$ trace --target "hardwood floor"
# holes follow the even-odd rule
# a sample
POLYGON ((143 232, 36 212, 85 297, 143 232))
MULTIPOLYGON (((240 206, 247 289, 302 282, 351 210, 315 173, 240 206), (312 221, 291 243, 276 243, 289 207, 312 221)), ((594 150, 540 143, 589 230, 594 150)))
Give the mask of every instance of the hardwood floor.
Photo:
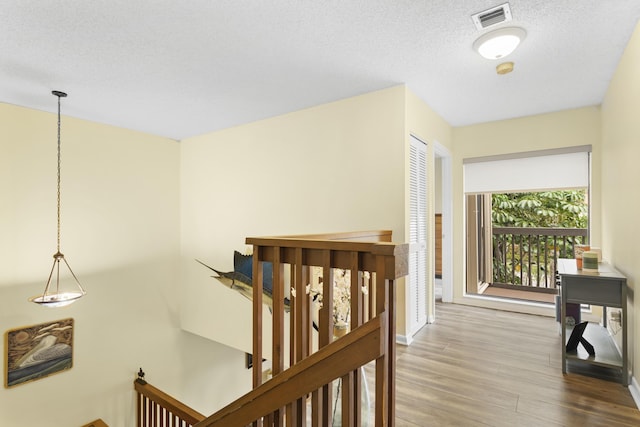
POLYGON ((573 373, 563 375, 561 371, 560 338, 557 325, 552 318, 497 311, 460 305, 438 303, 436 311, 436 323, 426 326, 414 337, 415 341, 409 347, 397 346, 396 426, 427 426, 640 426, 640 414, 627 388, 616 382, 573 373))

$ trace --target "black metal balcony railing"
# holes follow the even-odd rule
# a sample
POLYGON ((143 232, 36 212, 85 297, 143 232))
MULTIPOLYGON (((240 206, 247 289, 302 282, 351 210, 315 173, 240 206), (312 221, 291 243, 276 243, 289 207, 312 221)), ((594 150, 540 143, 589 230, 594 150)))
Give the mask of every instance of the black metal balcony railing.
POLYGON ((558 258, 574 258, 574 245, 586 243, 588 233, 587 229, 564 228, 531 228, 509 227, 494 227, 492 240, 493 248, 493 283, 525 286, 530 287, 552 289, 556 289, 555 274, 558 258))

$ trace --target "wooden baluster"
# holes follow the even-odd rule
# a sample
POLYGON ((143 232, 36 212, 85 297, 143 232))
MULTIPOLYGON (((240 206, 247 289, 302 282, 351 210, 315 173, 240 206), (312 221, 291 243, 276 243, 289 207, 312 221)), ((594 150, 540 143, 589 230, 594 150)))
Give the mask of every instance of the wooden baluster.
MULTIPOLYGON (((389 397, 387 393, 389 381, 389 354, 387 353, 388 347, 388 333, 385 333, 383 346, 386 353, 376 360, 376 379, 375 383, 376 391, 376 427, 382 426, 386 426, 389 414, 389 397)), ((376 284, 375 288, 376 298, 376 317, 385 316, 385 327, 388 328, 389 322, 388 304, 387 299, 389 282, 385 279, 385 260, 382 255, 376 256, 376 284)))
POLYGON ((354 393, 354 372, 357 372, 357 370, 349 373, 341 378, 341 388, 340 392, 341 396, 341 401, 335 403, 341 405, 341 426, 349 426, 362 425, 359 423, 355 423, 354 420, 355 416, 354 393))
POLYGON ((368 316, 366 320, 369 320, 375 317, 375 306, 376 288, 375 284, 377 283, 377 275, 375 271, 370 272, 370 276, 368 282, 368 293, 367 314, 368 316))
POLYGON ((523 277, 523 237, 521 234, 519 237, 519 255, 520 275, 520 285, 524 284, 523 277))
MULTIPOLYGON (((297 265, 294 259, 294 263, 290 265, 290 274, 291 282, 290 286, 289 337, 289 365, 290 367, 297 363, 297 356, 299 336, 297 332, 299 328, 298 321, 297 306, 295 294, 297 295, 296 288, 297 265)), ((285 418, 286 418, 286 426, 299 426, 298 420, 299 399, 287 405, 285 418)))
POLYGON ((152 411, 153 403, 150 399, 147 404, 147 416, 146 425, 148 426, 152 426, 153 424, 153 416, 152 411))
MULTIPOLYGON (((289 265, 289 275, 290 279, 289 288, 289 346, 288 363, 289 367, 295 365, 296 361, 296 343, 298 339, 297 336, 296 329, 296 307, 292 289, 295 289, 295 262, 294 265, 289 265)), ((298 401, 296 400, 287 404, 286 411, 284 416, 285 420, 285 425, 290 426, 296 426, 295 420, 297 416, 296 412, 298 408, 298 401)))
POLYGON ((508 239, 506 234, 502 236, 503 244, 503 249, 504 269, 504 273, 500 281, 504 281, 507 282, 509 273, 508 274, 508 269, 509 247, 509 239, 508 239))
POLYGON ((540 278, 541 280, 540 272, 541 274, 540 263, 540 236, 536 234, 535 238, 536 252, 535 250, 536 260, 536 286, 538 287, 542 287, 540 278))
POLYGON ((511 276, 510 283, 514 284, 515 282, 515 241, 516 237, 513 233, 511 236, 511 276))
MULTIPOLYGON (((263 331, 262 327, 263 307, 263 264, 260 259, 261 246, 255 245, 253 247, 252 285, 253 287, 253 353, 252 357, 253 365, 253 369, 252 373, 253 379, 253 387, 255 388, 262 384, 262 360, 263 356, 262 347, 262 339, 263 331)), ((262 426, 262 421, 258 420, 253 423, 253 427, 258 427, 262 426)))
MULTIPOLYGON (((325 250, 323 253, 323 299, 323 305, 320 310, 319 321, 319 349, 329 344, 333 341, 333 334, 334 320, 333 315, 334 311, 333 296, 334 274, 332 266, 332 250, 325 250)), ((327 427, 332 424, 332 384, 330 383, 322 387, 322 412, 323 426, 327 427)))
POLYGON ((147 420, 148 415, 148 411, 147 407, 148 403, 148 399, 147 398, 143 396, 143 402, 141 410, 141 423, 142 427, 144 427, 148 426, 148 418, 147 420))
POLYGON ((544 255, 543 260, 544 258, 545 274, 545 286, 546 288, 555 287, 555 284, 554 286, 550 286, 549 274, 550 273, 548 255, 548 237, 545 235, 543 238, 544 255))
MULTIPOLYGON (((272 326, 272 371, 274 376, 280 373, 284 370, 284 276, 284 266, 281 261, 282 251, 281 247, 274 247, 272 288, 272 317, 273 321, 272 326)), ((279 427, 284 425, 284 408, 280 408, 273 413, 274 418, 273 425, 279 427)))
POLYGON ((158 409, 157 404, 155 401, 152 401, 152 405, 151 406, 152 410, 151 421, 151 425, 154 427, 158 427, 157 412, 158 409))
POLYGON ((322 389, 318 389, 320 390, 315 390, 312 394, 311 408, 312 410, 312 427, 319 427, 324 425, 323 408, 323 396, 322 389))
POLYGON ((528 246, 527 251, 528 256, 527 258, 528 262, 527 269, 527 275, 528 281, 527 286, 532 286, 532 282, 531 263, 531 248, 532 246, 531 241, 532 237, 530 233, 527 237, 527 242, 528 246))
POLYGON ((395 420, 396 385, 396 347, 395 343, 396 337, 396 285, 395 280, 387 280, 387 311, 388 315, 387 320, 388 335, 387 342, 388 374, 388 381, 387 385, 388 397, 388 426, 395 426, 395 420))
MULTIPOLYGON (((311 419, 312 427, 318 427, 322 426, 324 421, 323 406, 323 396, 322 389, 312 391, 311 398, 311 419)), ((323 323, 322 310, 320 310, 317 318, 318 340, 319 346, 321 341, 320 337, 323 323)), ((309 306, 309 310, 307 312, 310 317, 310 324, 311 338, 314 329, 312 323, 311 309, 315 309, 311 303, 311 298, 310 294, 307 298, 307 302, 309 306)), ((313 353, 313 340, 310 339, 308 348, 309 354, 313 353)), ((312 279, 312 275, 310 271, 307 279, 309 284, 312 279)))
MULTIPOLYGON (((343 425, 352 425, 356 426, 363 425, 362 420, 361 396, 362 390, 362 376, 359 369, 354 371, 348 381, 343 381, 343 396, 350 395, 350 400, 343 399, 343 425), (345 420, 345 413, 347 413, 347 417, 345 420), (350 409, 345 409, 346 405, 350 409)), ((350 277, 351 281, 350 292, 351 298, 350 305, 350 311, 351 315, 350 322, 350 331, 363 324, 363 309, 364 297, 362 289, 363 283, 363 275, 360 270, 359 261, 359 253, 354 251, 350 255, 350 277)))
POLYGON ((555 285, 553 279, 550 275, 552 272, 551 266, 549 258, 549 247, 548 236, 543 236, 544 252, 544 258, 543 256, 544 261, 545 271, 544 270, 545 276, 545 284, 547 288, 555 288, 555 285))
MULTIPOLYGON (((291 357, 292 365, 299 362, 309 354, 309 336, 310 332, 309 319, 309 299, 306 293, 306 286, 308 278, 308 268, 303 265, 303 252, 302 248, 295 248, 295 262, 292 268, 293 286, 296 296, 291 298, 291 312, 290 316, 292 328, 291 336, 292 340, 290 346, 292 353, 291 357)), ((291 415, 291 424, 297 427, 305 425, 307 412, 305 397, 297 400, 291 415)))

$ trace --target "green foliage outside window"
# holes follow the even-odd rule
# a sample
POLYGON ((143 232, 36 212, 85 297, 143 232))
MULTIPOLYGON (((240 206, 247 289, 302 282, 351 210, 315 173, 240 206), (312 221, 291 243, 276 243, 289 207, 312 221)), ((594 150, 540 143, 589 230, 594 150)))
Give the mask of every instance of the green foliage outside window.
MULTIPOLYGON (((555 262, 558 257, 573 257, 573 244, 586 243, 581 236, 557 237, 534 233, 522 235, 506 234, 493 236, 493 282, 549 288, 555 287, 554 278, 555 262)), ((492 227, 542 228, 569 228, 586 229, 588 225, 588 208, 585 190, 561 190, 556 191, 492 194, 492 227)))
POLYGON ((544 227, 567 228, 587 228, 588 212, 585 190, 563 190, 562 191, 492 194, 492 222, 495 227, 544 227))

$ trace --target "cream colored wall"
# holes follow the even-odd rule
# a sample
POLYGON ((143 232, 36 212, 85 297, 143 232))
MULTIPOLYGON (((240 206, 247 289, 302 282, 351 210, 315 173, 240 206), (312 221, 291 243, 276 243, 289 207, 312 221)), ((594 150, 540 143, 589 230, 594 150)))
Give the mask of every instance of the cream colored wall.
MULTIPOLYGON (((602 249, 614 266, 627 276, 629 291, 629 346, 632 352, 631 365, 633 372, 640 366, 640 305, 635 300, 635 290, 640 278, 640 250, 638 244, 640 240, 640 228, 638 224, 638 213, 640 209, 637 186, 640 181, 640 170, 636 162, 640 155, 640 121, 637 114, 640 109, 640 25, 638 25, 626 49, 608 89, 602 107, 602 156, 601 160, 602 176, 602 249)), ((636 390, 638 390, 638 373, 634 373, 636 390)))
MULTIPOLYGON (((100 417, 112 426, 133 426, 134 400, 132 382, 140 365, 146 370, 149 381, 202 410, 221 407, 238 388, 238 383, 250 384, 242 353, 182 331, 179 324, 178 305, 179 211, 179 144, 174 141, 67 117, 62 117, 62 250, 89 294, 66 309, 47 309, 28 302, 29 297, 42 292, 56 248, 56 116, 0 103, 0 193, 2 200, 0 215, 0 327, 2 332, 19 327, 70 317, 75 319, 74 366, 68 371, 8 389, 0 386, 0 426, 58 427, 78 426, 100 417), (212 390, 211 384, 224 384, 224 390, 212 390)), ((6 367, 6 349, 0 359, 6 367)))
MULTIPOLYGON (((585 145, 592 145, 591 232, 591 243, 598 246, 601 241, 601 215, 600 211, 601 201, 601 175, 600 162, 602 155, 600 143, 601 128, 600 111, 599 107, 587 107, 546 114, 456 128, 453 131, 454 148, 453 157, 454 230, 454 260, 464 260, 464 226, 463 159, 468 158, 585 145)), ((498 302, 464 296, 465 268, 464 262, 457 262, 454 266, 454 298, 455 302, 513 310, 513 306, 498 302)), ((518 309, 524 312, 553 315, 553 309, 522 305, 518 309)), ((609 256, 605 249, 602 256, 609 256)))
MULTIPOLYGON (((434 320, 435 312, 434 277, 435 264, 435 240, 431 236, 435 234, 436 192, 434 183, 436 182, 435 173, 436 168, 435 164, 434 145, 438 143, 451 151, 453 146, 452 139, 452 127, 425 103, 409 90, 406 89, 406 114, 405 137, 408 147, 411 134, 427 144, 427 184, 428 192, 427 196, 428 240, 427 279, 427 317, 434 320)), ((409 189, 407 185, 405 189, 406 205, 406 221, 409 221, 409 189)), ((399 286, 398 301, 404 301, 407 297, 404 292, 404 286, 399 286)), ((406 182, 409 182, 409 161, 407 156, 406 163, 406 182)), ((409 232, 408 227, 405 231, 405 241, 409 241, 409 232)))
POLYGON ((392 229, 395 241, 404 241, 405 141, 403 137, 405 88, 399 86, 188 139, 181 142, 181 219, 183 283, 187 288, 181 325, 188 331, 251 352, 251 303, 237 293, 222 286, 210 277, 210 272, 195 262, 195 257, 223 271, 233 270, 233 250, 245 251, 245 237, 253 236, 377 229, 392 229))

